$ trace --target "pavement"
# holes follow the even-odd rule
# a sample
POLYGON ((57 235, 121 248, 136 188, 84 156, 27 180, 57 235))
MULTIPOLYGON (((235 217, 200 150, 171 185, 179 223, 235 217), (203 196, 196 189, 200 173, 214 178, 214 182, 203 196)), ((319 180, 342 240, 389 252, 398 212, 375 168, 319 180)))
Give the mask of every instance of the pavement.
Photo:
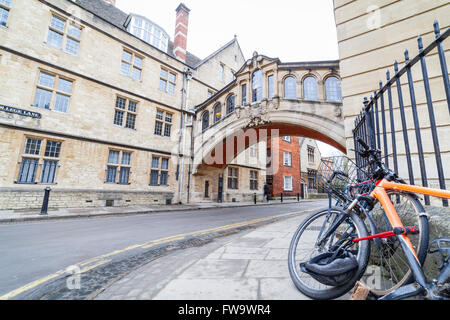
MULTIPOLYGON (((124 207, 104 207, 82 208, 72 208, 50 209, 46 215, 41 215, 39 209, 27 210, 0 210, 0 223, 9 223, 20 222, 39 221, 57 219, 63 219, 86 218, 108 216, 121 216, 128 215, 147 214, 165 212, 190 211, 220 208, 248 207, 298 203, 297 199, 286 199, 282 202, 278 200, 268 202, 257 202, 257 205, 252 202, 237 202, 215 203, 201 203, 177 205, 147 205, 124 207)), ((311 200, 300 200, 300 202, 317 201, 316 198, 311 200)))
MULTIPOLYGON (((289 245, 293 234, 303 219, 313 210, 309 210, 297 216, 259 227, 253 230, 217 239, 203 246, 185 249, 158 259, 130 273, 99 291, 94 298, 100 300, 310 300, 297 290, 290 278, 287 261, 289 245)), ((346 300, 350 299, 350 293, 338 299, 346 300)))

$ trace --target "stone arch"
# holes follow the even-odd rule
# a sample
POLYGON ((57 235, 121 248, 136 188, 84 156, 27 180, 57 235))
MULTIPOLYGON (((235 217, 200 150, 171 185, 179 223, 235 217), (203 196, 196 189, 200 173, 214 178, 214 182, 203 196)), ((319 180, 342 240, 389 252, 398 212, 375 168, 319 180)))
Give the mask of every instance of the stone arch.
POLYGON ((194 137, 196 141, 194 154, 196 167, 203 165, 217 167, 222 167, 233 160, 235 156, 251 145, 248 137, 257 135, 257 141, 253 141, 254 144, 265 135, 271 137, 272 131, 264 134, 263 130, 278 130, 279 136, 303 136, 322 141, 331 145, 346 153, 345 131, 341 115, 336 113, 336 104, 322 102, 280 99, 277 104, 276 100, 266 101, 244 108, 237 107, 234 115, 223 119, 217 125, 194 137))

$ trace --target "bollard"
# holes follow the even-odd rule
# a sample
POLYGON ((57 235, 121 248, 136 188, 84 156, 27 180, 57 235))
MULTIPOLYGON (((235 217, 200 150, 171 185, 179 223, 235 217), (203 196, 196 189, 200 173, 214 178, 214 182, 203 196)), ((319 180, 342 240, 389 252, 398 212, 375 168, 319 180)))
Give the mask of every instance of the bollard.
POLYGON ((281 201, 283 204, 283 193, 281 193, 281 201))
POLYGON ((52 188, 48 187, 45 190, 45 192, 42 206, 41 211, 41 215, 47 215, 49 198, 51 189, 52 188))
POLYGON ((300 193, 297 193, 297 201, 300 202, 300 193))
POLYGON ((257 196, 255 192, 254 195, 254 204, 257 204, 257 196))

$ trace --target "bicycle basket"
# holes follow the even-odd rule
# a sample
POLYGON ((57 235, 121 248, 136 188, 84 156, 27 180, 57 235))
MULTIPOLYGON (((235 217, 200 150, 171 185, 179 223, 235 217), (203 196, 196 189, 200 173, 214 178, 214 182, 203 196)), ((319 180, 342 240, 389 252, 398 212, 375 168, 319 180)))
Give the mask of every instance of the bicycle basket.
POLYGON ((358 167, 352 160, 345 156, 337 156, 335 157, 322 158, 321 164, 318 173, 318 184, 320 189, 326 192, 330 192, 332 197, 338 200, 347 201, 351 199, 358 194, 368 193, 373 185, 369 179, 369 175, 363 170, 358 167))

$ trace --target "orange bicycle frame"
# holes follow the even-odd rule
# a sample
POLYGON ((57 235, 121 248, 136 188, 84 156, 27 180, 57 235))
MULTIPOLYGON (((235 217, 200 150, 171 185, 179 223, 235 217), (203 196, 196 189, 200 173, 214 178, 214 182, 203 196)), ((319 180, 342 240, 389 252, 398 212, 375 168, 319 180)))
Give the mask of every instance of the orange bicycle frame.
MULTIPOLYGON (((386 192, 386 189, 391 190, 399 191, 403 191, 411 193, 417 193, 442 198, 446 198, 450 199, 450 191, 416 186, 391 182, 385 179, 383 179, 377 183, 376 188, 372 191, 371 196, 379 201, 382 206, 389 221, 393 228, 404 228, 403 224, 391 200, 386 192)), ((402 235, 409 247, 417 258, 417 256, 410 240, 406 235, 402 235)))

